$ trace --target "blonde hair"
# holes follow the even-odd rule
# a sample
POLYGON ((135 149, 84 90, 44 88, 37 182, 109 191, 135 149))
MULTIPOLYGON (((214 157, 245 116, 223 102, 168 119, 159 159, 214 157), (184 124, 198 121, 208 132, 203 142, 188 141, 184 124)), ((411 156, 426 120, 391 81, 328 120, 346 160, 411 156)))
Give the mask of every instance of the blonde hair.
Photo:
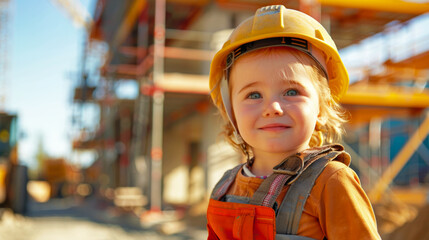
MULTIPOLYGON (((342 126, 347 120, 347 116, 345 110, 340 105, 332 96, 326 77, 323 70, 319 66, 310 56, 298 50, 288 47, 270 47, 266 48, 260 49, 245 54, 236 61, 232 67, 239 63, 241 58, 249 56, 271 56, 277 54, 288 53, 295 57, 303 66, 310 76, 319 96, 320 120, 316 124, 316 126, 309 143, 310 147, 319 146, 338 141, 344 133, 344 130, 342 126)), ((234 140, 234 129, 226 114, 224 106, 218 103, 215 103, 225 123, 223 133, 230 144, 241 151, 242 149, 234 140)), ((246 150, 249 151, 250 147, 249 145, 245 143, 246 150)))

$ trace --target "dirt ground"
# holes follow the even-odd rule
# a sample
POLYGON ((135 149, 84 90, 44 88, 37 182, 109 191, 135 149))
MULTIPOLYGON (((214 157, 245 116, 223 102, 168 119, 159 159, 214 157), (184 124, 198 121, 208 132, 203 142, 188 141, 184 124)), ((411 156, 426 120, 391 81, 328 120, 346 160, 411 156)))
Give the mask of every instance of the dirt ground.
MULTIPOLYGON (((205 239, 207 234, 205 228, 206 223, 205 212, 207 206, 206 202, 194 206, 190 209, 188 216, 180 221, 175 221, 151 227, 142 227, 141 223, 138 218, 117 211, 113 208, 95 199, 80 204, 64 201, 52 201, 48 204, 32 204, 27 217, 15 215, 9 211, 0 211, 0 239, 10 240, 69 239, 91 240, 96 239, 104 240, 111 239, 131 240, 138 239, 175 239, 179 240, 186 239, 205 239)), ((410 205, 393 199, 389 199, 373 205, 377 220, 378 228, 383 240, 397 240, 401 239, 416 240, 429 239, 429 204, 422 206, 410 205)))
POLYGON ((416 240, 429 239, 429 204, 422 206, 416 206, 410 205, 391 199, 390 199, 373 205, 376 218, 379 232, 383 240, 401 240, 399 239, 416 240))
POLYGON ((205 228, 201 228, 188 226, 185 219, 155 223, 144 226, 138 217, 129 212, 123 211, 105 202, 102 199, 93 198, 83 201, 75 201, 72 199, 53 199, 46 203, 42 203, 30 202, 29 209, 25 216, 15 214, 9 209, 0 209, 0 240, 52 240, 56 239, 69 240, 124 240, 185 240, 204 239, 208 237, 205 228))
POLYGON ((383 238, 385 240, 400 240, 404 239, 411 240, 418 240, 429 239, 429 204, 428 204, 418 209, 418 213, 416 217, 397 228, 383 238))

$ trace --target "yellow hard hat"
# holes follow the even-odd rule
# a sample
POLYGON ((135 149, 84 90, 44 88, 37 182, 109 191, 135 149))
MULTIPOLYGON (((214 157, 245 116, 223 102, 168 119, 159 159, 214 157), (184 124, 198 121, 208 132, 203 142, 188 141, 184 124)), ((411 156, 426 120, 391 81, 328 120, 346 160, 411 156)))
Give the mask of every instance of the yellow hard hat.
POLYGON ((221 49, 216 53, 211 64, 209 80, 209 84, 211 91, 211 96, 216 105, 221 108, 225 105, 228 106, 226 110, 229 111, 229 104, 224 102, 229 100, 221 97, 221 83, 226 71, 233 63, 236 58, 246 52, 263 47, 276 46, 285 46, 292 47, 307 53, 310 56, 321 66, 328 78, 330 90, 333 97, 337 101, 344 95, 348 88, 349 80, 347 71, 339 55, 338 51, 334 42, 330 36, 321 24, 311 17, 301 12, 291 9, 287 9, 282 5, 274 5, 261 8, 256 11, 255 15, 247 19, 238 26, 232 33, 221 49))

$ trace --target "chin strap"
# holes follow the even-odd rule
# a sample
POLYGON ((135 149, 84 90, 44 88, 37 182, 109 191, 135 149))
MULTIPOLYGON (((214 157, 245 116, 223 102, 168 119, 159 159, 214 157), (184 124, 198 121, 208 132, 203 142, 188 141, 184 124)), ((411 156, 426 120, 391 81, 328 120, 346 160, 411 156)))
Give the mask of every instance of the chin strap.
POLYGON ((247 160, 248 164, 253 162, 251 160, 249 152, 243 139, 239 133, 237 128, 233 120, 232 116, 232 110, 230 98, 229 88, 227 79, 224 77, 229 75, 229 69, 227 69, 220 83, 220 91, 223 103, 228 119, 230 122, 233 128, 233 133, 235 140, 236 144, 238 144, 247 157, 247 160))
POLYGON ((234 135, 236 143, 240 145, 244 144, 244 141, 238 132, 238 130, 234 123, 232 116, 232 109, 230 100, 230 96, 228 83, 227 78, 223 77, 220 84, 220 90, 223 103, 228 119, 233 127, 234 135))

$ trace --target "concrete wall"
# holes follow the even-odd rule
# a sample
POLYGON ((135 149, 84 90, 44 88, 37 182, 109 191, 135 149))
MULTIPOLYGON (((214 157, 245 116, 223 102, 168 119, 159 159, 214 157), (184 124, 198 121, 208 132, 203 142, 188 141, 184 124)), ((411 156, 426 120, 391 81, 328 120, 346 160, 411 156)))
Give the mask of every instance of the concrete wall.
POLYGON ((211 191, 215 184, 227 169, 231 168, 241 161, 240 154, 235 151, 223 140, 223 136, 220 135, 222 123, 213 106, 209 111, 203 114, 195 114, 185 120, 178 123, 170 128, 165 130, 164 135, 163 177, 163 193, 164 201, 169 204, 190 204, 197 203, 210 194, 211 191))

